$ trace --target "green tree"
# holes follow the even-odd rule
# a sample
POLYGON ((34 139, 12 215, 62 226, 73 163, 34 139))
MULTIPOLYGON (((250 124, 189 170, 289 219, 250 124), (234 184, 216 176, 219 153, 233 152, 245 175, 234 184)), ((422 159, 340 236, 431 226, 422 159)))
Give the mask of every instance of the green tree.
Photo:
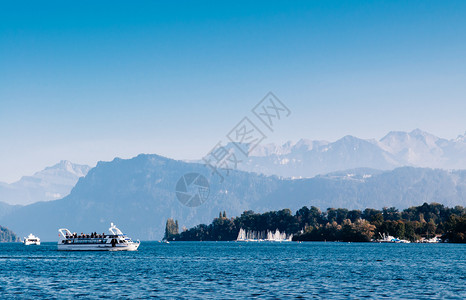
POLYGON ((405 224, 405 238, 413 242, 420 239, 420 236, 416 234, 416 229, 420 226, 419 222, 415 221, 407 221, 405 224))
POLYGON ((370 208, 366 208, 362 214, 361 218, 364 219, 371 221, 373 217, 374 216, 380 213, 380 214, 383 213, 379 210, 374 209, 370 208))
POLYGON ((164 237, 164 240, 169 240, 171 239, 175 236, 179 234, 179 230, 178 223, 177 219, 175 222, 172 218, 168 218, 170 219, 167 219, 164 237))
POLYGON ((310 210, 308 207, 304 206, 303 208, 299 209, 296 213, 296 218, 298 222, 299 226, 299 229, 301 229, 305 230, 307 227, 312 226, 314 227, 324 223, 323 222, 322 213, 319 208, 318 208, 314 206, 311 206, 310 210))
POLYGON ((401 213, 394 207, 389 207, 391 208, 384 207, 383 210, 383 216, 384 220, 389 220, 396 221, 400 219, 401 217, 401 213))
POLYGON ((399 220, 400 221, 395 221, 395 231, 394 233, 395 237, 399 238, 400 239, 404 239, 405 237, 405 223, 403 221, 399 220))
POLYGON ((326 214, 327 221, 331 223, 337 221, 337 209, 333 208, 328 208, 326 214))
POLYGON ((382 213, 381 214, 380 212, 373 215, 371 215, 370 219, 369 219, 371 223, 377 226, 381 226, 384 221, 384 219, 382 213))
POLYGON ((341 240, 350 242, 370 242, 374 234, 375 226, 371 224, 366 220, 358 219, 354 224, 348 219, 344 221, 344 224, 341 231, 341 240))
POLYGON ((451 215, 446 223, 446 232, 444 236, 443 235, 443 239, 453 243, 466 243, 466 215, 461 216, 451 215))
POLYGON ((353 210, 349 211, 347 216, 351 221, 353 223, 360 219, 361 219, 362 215, 362 212, 359 210, 353 210))
POLYGON ((225 211, 219 213, 219 217, 214 219, 210 225, 201 224, 178 234, 178 223, 170 219, 167 222, 165 236, 178 240, 217 240, 224 241, 236 239, 240 228, 249 231, 264 232, 268 230, 273 231, 277 229, 288 234, 294 234, 294 240, 317 241, 351 241, 360 242, 369 241, 376 235, 388 234, 400 238, 415 241, 422 237, 443 234, 443 239, 453 242, 465 242, 466 236, 466 210, 460 206, 449 208, 435 203, 429 204, 425 203, 421 206, 408 208, 400 212, 394 208, 384 208, 382 211, 368 208, 363 211, 353 210, 349 211, 342 208, 330 208, 323 214, 316 206, 300 208, 294 216, 289 209, 285 209, 277 211, 271 211, 260 214, 252 211, 246 211, 239 217, 227 219, 225 211))

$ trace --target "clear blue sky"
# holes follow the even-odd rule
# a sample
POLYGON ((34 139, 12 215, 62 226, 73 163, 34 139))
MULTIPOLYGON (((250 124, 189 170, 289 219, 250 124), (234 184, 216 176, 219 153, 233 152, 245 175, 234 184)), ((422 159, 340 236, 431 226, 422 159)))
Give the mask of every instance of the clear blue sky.
POLYGON ((466 131, 466 1, 214 1, 210 2, 144 1, 133 3, 126 1, 54 1, 46 3, 34 1, 3 1, 0 6, 0 181, 11 182, 64 159, 92 165, 99 160, 112 160, 115 156, 129 157, 142 153, 155 153, 178 159, 203 157, 269 91, 273 91, 293 112, 265 142, 283 142, 302 138, 334 140, 348 134, 364 138, 380 138, 391 130, 409 131, 417 127, 446 138, 453 138, 466 131))

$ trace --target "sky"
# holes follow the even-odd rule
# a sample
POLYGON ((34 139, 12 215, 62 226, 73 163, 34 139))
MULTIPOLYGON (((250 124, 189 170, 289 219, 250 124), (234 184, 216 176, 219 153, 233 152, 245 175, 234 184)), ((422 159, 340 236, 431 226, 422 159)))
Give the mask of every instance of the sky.
POLYGON ((270 90, 292 111, 267 137, 264 143, 282 143, 303 138, 333 141, 347 135, 379 139, 392 130, 409 131, 418 128, 451 140, 466 131, 466 17, 466 1, 141 1, 134 3, 123 1, 51 1, 46 3, 34 1, 2 1, 0 9, 0 181, 11 182, 65 159, 77 163, 92 165, 101 160, 108 161, 116 157, 129 158, 141 153, 153 153, 177 159, 197 159, 208 153, 245 116, 253 118, 251 110, 270 90))

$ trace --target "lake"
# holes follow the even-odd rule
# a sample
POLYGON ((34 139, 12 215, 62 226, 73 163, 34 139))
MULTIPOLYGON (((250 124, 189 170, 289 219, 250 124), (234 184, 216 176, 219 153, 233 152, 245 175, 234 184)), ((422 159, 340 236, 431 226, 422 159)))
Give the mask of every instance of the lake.
POLYGON ((466 299, 466 245, 450 244, 396 244, 311 242, 307 243, 201 242, 173 242, 169 244, 154 242, 142 242, 138 252, 58 252, 55 243, 44 243, 40 246, 27 246, 12 243, 0 244, 0 290, 2 298, 69 298, 73 297, 124 298, 145 298, 150 296, 176 298, 299 298, 321 297, 326 298, 411 298, 416 299, 451 298, 466 299))

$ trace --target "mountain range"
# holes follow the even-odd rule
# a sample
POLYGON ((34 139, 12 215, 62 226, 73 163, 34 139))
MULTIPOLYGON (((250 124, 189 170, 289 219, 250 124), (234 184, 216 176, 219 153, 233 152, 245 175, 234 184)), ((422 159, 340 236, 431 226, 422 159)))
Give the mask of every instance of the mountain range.
POLYGON ((106 231, 110 222, 114 222, 132 237, 146 240, 161 239, 167 218, 176 218, 180 224, 188 227, 202 223, 210 222, 221 211, 226 211, 229 216, 237 216, 247 209, 259 212, 288 208, 295 210, 301 207, 314 205, 323 209, 330 207, 343 207, 351 209, 380 208, 387 206, 394 206, 400 209, 426 202, 436 202, 451 206, 466 204, 466 171, 450 171, 408 167, 397 168, 390 171, 383 171, 364 168, 335 172, 306 179, 280 179, 279 177, 232 170, 223 182, 204 165, 196 163, 188 163, 155 155, 140 155, 131 159, 115 159, 110 162, 99 162, 85 177, 81 177, 69 195, 62 199, 37 203, 13 209, 0 217, 0 223, 22 236, 32 231, 46 241, 56 240, 57 229, 64 227, 77 232, 106 231), (175 189, 180 178, 187 173, 199 173, 206 177, 210 185, 209 197, 206 202, 197 207, 187 207, 178 201, 175 189))
MULTIPOLYGON (((91 168, 90 166, 74 164, 66 160, 62 160, 57 164, 47 168, 30 176, 23 176, 19 181, 9 184, 0 182, 0 202, 15 205, 25 205, 41 201, 49 201, 63 198, 69 194, 71 190, 75 185, 79 178, 85 176, 91 168)), ((0 215, 3 213, 0 210, 0 215)))
MULTIPOLYGON (((380 140, 371 139, 367 140, 351 136, 346 136, 334 142, 320 141, 314 141, 302 139, 295 143, 289 142, 282 145, 271 144, 259 145, 251 150, 249 156, 238 163, 238 169, 246 171, 289 178, 309 178, 321 174, 356 168, 371 168, 383 170, 391 170, 398 167, 407 166, 446 169, 466 169, 466 133, 450 140, 437 137, 429 133, 417 129, 410 132, 400 132, 394 131, 389 133, 380 140)), ((235 149, 233 145, 228 145, 228 149, 235 149)), ((237 157, 242 157, 241 153, 237 151, 237 157)), ((247 148, 248 144, 242 146, 247 148)))
MULTIPOLYGON (((334 142, 320 141, 314 141, 303 139, 295 143, 289 142, 282 145, 269 144, 265 145, 259 145, 251 151, 249 156, 245 158, 238 164, 237 169, 267 175, 275 175, 285 178, 311 178, 317 175, 357 168, 369 168, 383 170, 391 170, 398 167, 407 166, 449 169, 466 169, 466 143, 465 134, 451 140, 443 139, 417 129, 410 132, 391 132, 378 141, 361 139, 351 136, 346 136, 334 142)), ((90 169, 90 166, 76 164, 63 160, 57 164, 47 168, 31 176, 24 176, 19 181, 9 184, 0 182, 0 201, 12 205, 25 205, 41 201, 47 201, 59 199, 68 195, 80 177, 85 176, 90 169)), ((228 148, 235 152, 236 147, 230 143, 228 148)), ((0 215, 6 213, 6 209, 0 209, 0 215)), ((247 149, 249 145, 241 145, 247 149)), ((238 152, 238 158, 243 156, 238 152)))
MULTIPOLYGON (((26 176, 13 184, 0 183, 0 224, 8 227, 22 236, 32 231, 45 240, 55 240, 57 228, 66 227, 73 231, 105 231, 110 222, 114 222, 130 235, 137 238, 149 240, 162 238, 165 219, 174 218, 186 227, 209 222, 221 211, 225 211, 231 216, 237 216, 247 209, 261 212, 286 208, 295 210, 301 207, 314 205, 323 209, 330 207, 343 207, 351 209, 378 208, 394 206, 400 209, 426 202, 437 202, 449 206, 466 205, 466 172, 459 169, 466 169, 466 144, 464 135, 452 140, 442 139, 420 130, 409 132, 391 132, 378 141, 347 136, 334 142, 301 140, 295 143, 260 145, 252 150, 246 160, 239 164, 237 170, 231 170, 223 182, 203 164, 175 160, 156 155, 140 155, 131 159, 115 159, 110 162, 99 162, 95 168, 63 161, 31 176, 26 176), (210 185, 209 196, 206 202, 198 207, 188 207, 179 202, 175 191, 179 178, 188 173, 204 174, 210 185)), ((233 145, 228 145, 231 151, 237 148, 233 145)))

